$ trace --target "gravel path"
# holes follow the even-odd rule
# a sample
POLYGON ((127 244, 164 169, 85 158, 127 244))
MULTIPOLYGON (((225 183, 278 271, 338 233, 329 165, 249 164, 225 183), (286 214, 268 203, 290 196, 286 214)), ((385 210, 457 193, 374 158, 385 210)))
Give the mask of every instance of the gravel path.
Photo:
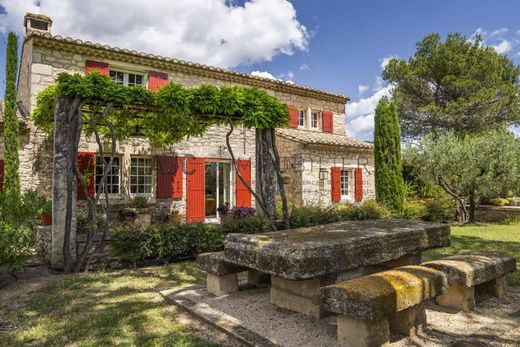
MULTIPOLYGON (((402 346, 519 346, 520 338, 520 288, 509 288, 506 296, 500 300, 486 295, 477 295, 477 309, 469 313, 459 312, 443 308, 433 303, 428 303, 426 311, 429 325, 425 332, 413 338, 406 338, 393 334, 391 338, 393 347, 402 346)), ((197 295, 189 297, 200 305, 205 305, 229 315, 239 320, 241 325, 285 347, 302 347, 337 346, 335 317, 329 317, 318 321, 310 317, 280 309, 270 304, 268 290, 264 289, 249 290, 241 291, 235 294, 217 298, 211 296, 203 289, 197 289, 197 295)))

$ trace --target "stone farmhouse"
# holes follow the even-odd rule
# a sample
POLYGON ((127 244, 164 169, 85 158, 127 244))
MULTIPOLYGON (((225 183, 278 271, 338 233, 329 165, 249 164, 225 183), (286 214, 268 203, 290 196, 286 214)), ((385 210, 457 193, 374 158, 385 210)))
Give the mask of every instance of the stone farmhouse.
MULTIPOLYGON (((346 136, 345 107, 348 97, 281 81, 257 77, 228 70, 90 42, 51 34, 52 21, 47 15, 27 14, 24 19, 26 31, 23 42, 18 85, 18 100, 30 113, 35 107, 38 93, 54 83, 59 73, 65 72, 81 74, 98 71, 125 85, 138 85, 155 90, 170 82, 179 83, 188 87, 210 84, 217 86, 234 85, 261 88, 286 103, 290 112, 290 121, 286 128, 277 129, 277 143, 286 180, 285 184, 289 200, 295 204, 318 204, 327 205, 343 201, 357 202, 374 197, 372 145, 346 136)), ((145 139, 137 136, 128 141, 118 144, 116 162, 109 175, 110 199, 114 205, 125 205, 138 195, 147 197, 152 206, 154 218, 160 219, 173 213, 178 214, 183 222, 210 222, 218 219, 218 207, 225 204, 233 206, 255 206, 250 194, 237 178, 225 142, 226 126, 213 126, 201 137, 190 138, 168 148, 152 148, 145 139), (181 164, 184 170, 171 170, 177 164, 181 164)), ((34 126, 31 121, 20 116, 21 125, 20 168, 22 187, 38 189, 50 196, 52 188, 53 139, 34 126)), ((237 169, 255 186, 255 130, 237 128, 232 137, 232 147, 237 159, 237 169)), ((94 139, 82 137, 80 145, 79 164, 81 172, 93 174, 88 186, 94 191, 104 159, 99 157, 94 139)), ((0 139, 0 158, 3 158, 3 139, 0 139)), ((77 200, 84 199, 80 191, 77 200)))

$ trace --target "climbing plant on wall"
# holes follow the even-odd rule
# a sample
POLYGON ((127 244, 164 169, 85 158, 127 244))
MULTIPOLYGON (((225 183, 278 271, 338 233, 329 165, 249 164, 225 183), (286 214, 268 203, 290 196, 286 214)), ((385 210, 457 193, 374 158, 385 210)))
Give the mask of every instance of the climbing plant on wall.
MULTIPOLYGON (((274 128, 285 126, 290 118, 286 105, 264 91, 258 89, 232 86, 219 88, 207 84, 196 88, 187 88, 178 84, 170 83, 154 93, 141 87, 128 87, 117 84, 107 76, 94 72, 85 76, 66 74, 60 74, 55 85, 47 88, 39 94, 36 107, 31 119, 37 126, 55 137, 55 150, 61 150, 63 164, 70 172, 65 187, 68 199, 75 191, 75 180, 83 181, 83 190, 89 204, 89 224, 87 244, 74 263, 71 256, 70 239, 72 224, 72 208, 69 202, 65 208, 66 212, 63 251, 66 273, 73 269, 76 273, 85 263, 88 268, 89 258, 89 249, 98 231, 96 222, 97 204, 100 196, 105 195, 104 207, 105 221, 100 239, 103 240, 108 229, 109 217, 108 198, 106 192, 106 175, 101 181, 95 198, 88 195, 86 181, 77 168, 77 152, 81 132, 94 137, 103 157, 103 143, 110 142, 112 149, 110 161, 103 163, 105 173, 109 172, 115 156, 116 142, 127 139, 137 132, 147 138, 154 147, 176 144, 186 137, 202 135, 210 125, 229 125, 229 130, 225 140, 234 165, 236 165, 229 138, 236 126, 257 129, 257 138, 268 138, 264 147, 272 163, 258 170, 274 169, 278 178, 278 185, 283 204, 285 225, 289 228, 287 205, 274 136, 274 128), (268 136, 258 137, 258 131, 263 132, 268 136)), ((266 207, 265 201, 276 197, 256 193, 237 170, 237 176, 255 198, 259 206, 271 221, 275 230, 274 215, 266 207)))

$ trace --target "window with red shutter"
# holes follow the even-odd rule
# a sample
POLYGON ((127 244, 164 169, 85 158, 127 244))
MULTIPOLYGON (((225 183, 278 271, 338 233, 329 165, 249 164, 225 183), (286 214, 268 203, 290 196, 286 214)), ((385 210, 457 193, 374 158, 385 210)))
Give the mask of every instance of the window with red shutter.
POLYGON ((333 133, 333 113, 330 111, 323 111, 322 114, 322 130, 325 132, 333 133))
MULTIPOLYGON (((78 152, 78 168, 81 174, 88 176, 87 181, 87 190, 90 197, 93 198, 95 195, 95 178, 96 156, 96 152, 78 152)), ((83 184, 78 179, 77 188, 77 200, 87 200, 84 191, 83 184)))
MULTIPOLYGON (((236 178, 236 207, 251 207, 251 194, 250 192, 240 179, 237 173, 236 178)), ((241 175, 244 180, 251 186, 251 164, 250 160, 236 160, 236 168, 241 175)))
POLYGON ((87 74, 94 71, 97 71, 104 75, 108 75, 109 74, 108 63, 90 60, 86 60, 85 67, 85 73, 87 74))
POLYGON ((182 164, 183 160, 182 157, 168 156, 159 156, 157 160, 157 193, 156 195, 158 199, 178 199, 182 198, 183 185, 182 184, 182 164))
POLYGON ((0 161, 0 192, 4 191, 3 190, 4 172, 4 162, 1 158, 0 161))
POLYGON ((341 168, 337 167, 332 167, 331 170, 331 201, 334 202, 339 202, 341 199, 341 168))
POLYGON ((288 109, 290 118, 289 120, 288 127, 293 128, 297 128, 298 126, 298 110, 296 107, 288 105, 288 109))
POLYGON ((186 223, 205 222, 205 158, 198 158, 188 157, 186 161, 186 223))
POLYGON ((355 188, 355 201, 359 202, 363 200, 363 181, 362 168, 356 168, 355 170, 354 168, 355 188))
POLYGON ((148 85, 150 91, 156 91, 160 88, 164 86, 168 83, 168 76, 166 73, 153 71, 149 71, 149 81, 148 85))

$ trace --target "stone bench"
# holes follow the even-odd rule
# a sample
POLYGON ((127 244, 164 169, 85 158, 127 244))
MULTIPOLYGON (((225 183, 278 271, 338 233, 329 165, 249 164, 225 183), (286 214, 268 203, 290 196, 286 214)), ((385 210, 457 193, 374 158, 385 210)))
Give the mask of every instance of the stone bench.
POLYGON ((232 293, 239 290, 237 273, 247 271, 247 283, 252 286, 258 287, 262 287, 269 283, 270 276, 261 272, 234 264, 227 261, 224 255, 224 252, 214 252, 212 253, 203 253, 198 255, 196 260, 197 266, 206 272, 206 283, 208 292, 216 296, 220 296, 232 293))
POLYGON ((389 343, 390 327, 408 336, 420 330, 426 323, 426 317, 423 302, 446 292, 447 286, 446 276, 441 272, 430 268, 419 266, 406 266, 343 282, 321 288, 321 304, 324 310, 337 314, 337 322, 338 342, 340 346, 380 346, 389 343))
POLYGON ((446 274, 448 282, 448 289, 447 293, 437 298, 437 304, 465 311, 472 310, 475 306, 475 288, 482 290, 495 297, 501 298, 505 292, 506 286, 505 275, 516 270, 516 262, 515 258, 496 253, 484 252, 470 252, 423 263, 422 265, 431 268, 439 270, 446 274))

